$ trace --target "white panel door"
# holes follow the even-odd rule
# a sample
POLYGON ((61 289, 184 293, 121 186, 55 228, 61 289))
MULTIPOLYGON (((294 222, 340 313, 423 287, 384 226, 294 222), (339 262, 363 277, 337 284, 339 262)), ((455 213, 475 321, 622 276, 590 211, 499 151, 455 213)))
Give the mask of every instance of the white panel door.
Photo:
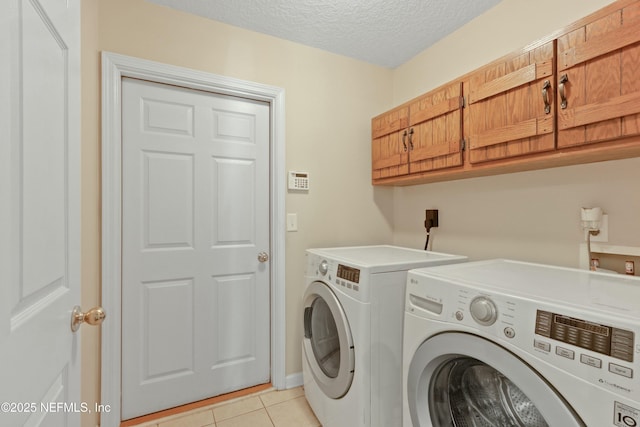
POLYGON ((270 381, 270 283, 269 262, 259 262, 258 254, 269 251, 269 107, 266 103, 133 79, 124 78, 122 86, 123 171, 122 300, 122 418, 127 419, 270 381))
POLYGON ((71 308, 80 302, 79 285, 80 276, 79 253, 79 137, 80 133, 79 108, 79 42, 80 16, 79 1, 1 0, 0 5, 0 403, 0 426, 80 426, 80 412, 91 409, 80 403, 80 383, 79 336, 70 330, 71 308))

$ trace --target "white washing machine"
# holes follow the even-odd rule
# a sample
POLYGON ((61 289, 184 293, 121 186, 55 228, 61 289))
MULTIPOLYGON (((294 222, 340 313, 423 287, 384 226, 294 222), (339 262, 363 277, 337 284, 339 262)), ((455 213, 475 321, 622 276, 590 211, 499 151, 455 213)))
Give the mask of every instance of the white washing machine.
POLYGON ((404 293, 407 269, 467 261, 467 257, 383 245, 319 249, 307 249, 306 292, 304 298, 303 372, 305 395, 315 414, 324 427, 339 427, 376 426, 393 427, 401 425, 402 409, 402 326, 404 311, 404 293))
POLYGON ((640 278, 503 260, 492 260, 408 272, 405 306, 403 379, 404 426, 423 427, 463 426, 574 427, 640 427, 640 278))

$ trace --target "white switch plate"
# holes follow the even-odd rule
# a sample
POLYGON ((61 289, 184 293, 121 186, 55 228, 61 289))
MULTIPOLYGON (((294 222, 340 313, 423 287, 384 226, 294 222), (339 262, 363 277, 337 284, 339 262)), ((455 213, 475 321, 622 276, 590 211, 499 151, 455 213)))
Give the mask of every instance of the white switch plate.
POLYGON ((287 231, 296 231, 298 230, 297 219, 297 213, 288 213, 286 223, 287 231))

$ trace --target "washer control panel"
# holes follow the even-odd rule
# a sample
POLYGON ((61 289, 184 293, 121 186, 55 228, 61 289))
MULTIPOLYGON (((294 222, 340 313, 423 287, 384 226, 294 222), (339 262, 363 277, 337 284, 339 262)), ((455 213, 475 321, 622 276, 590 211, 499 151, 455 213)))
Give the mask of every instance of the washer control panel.
POLYGON ((528 295, 509 294, 488 289, 455 284, 450 281, 424 277, 409 271, 406 291, 405 308, 406 314, 433 320, 438 326, 448 322, 451 330, 462 331, 481 335, 517 352, 525 352, 540 360, 545 360, 550 365, 584 379, 593 385, 626 395, 640 392, 640 342, 636 339, 640 334, 640 326, 626 318, 615 318, 600 310, 589 310, 572 305, 531 299, 528 295))
POLYGON ((538 335, 576 346, 628 362, 633 362, 634 350, 634 332, 613 327, 543 310, 537 310, 535 332, 538 335))

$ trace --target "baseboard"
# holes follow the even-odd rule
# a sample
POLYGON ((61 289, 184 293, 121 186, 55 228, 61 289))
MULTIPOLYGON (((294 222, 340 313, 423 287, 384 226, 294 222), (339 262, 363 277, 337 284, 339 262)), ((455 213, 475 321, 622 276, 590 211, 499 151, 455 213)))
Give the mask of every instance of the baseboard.
POLYGON ((285 383, 285 388, 288 389, 298 387, 303 385, 303 376, 302 372, 298 372, 300 373, 291 374, 286 376, 285 383))

